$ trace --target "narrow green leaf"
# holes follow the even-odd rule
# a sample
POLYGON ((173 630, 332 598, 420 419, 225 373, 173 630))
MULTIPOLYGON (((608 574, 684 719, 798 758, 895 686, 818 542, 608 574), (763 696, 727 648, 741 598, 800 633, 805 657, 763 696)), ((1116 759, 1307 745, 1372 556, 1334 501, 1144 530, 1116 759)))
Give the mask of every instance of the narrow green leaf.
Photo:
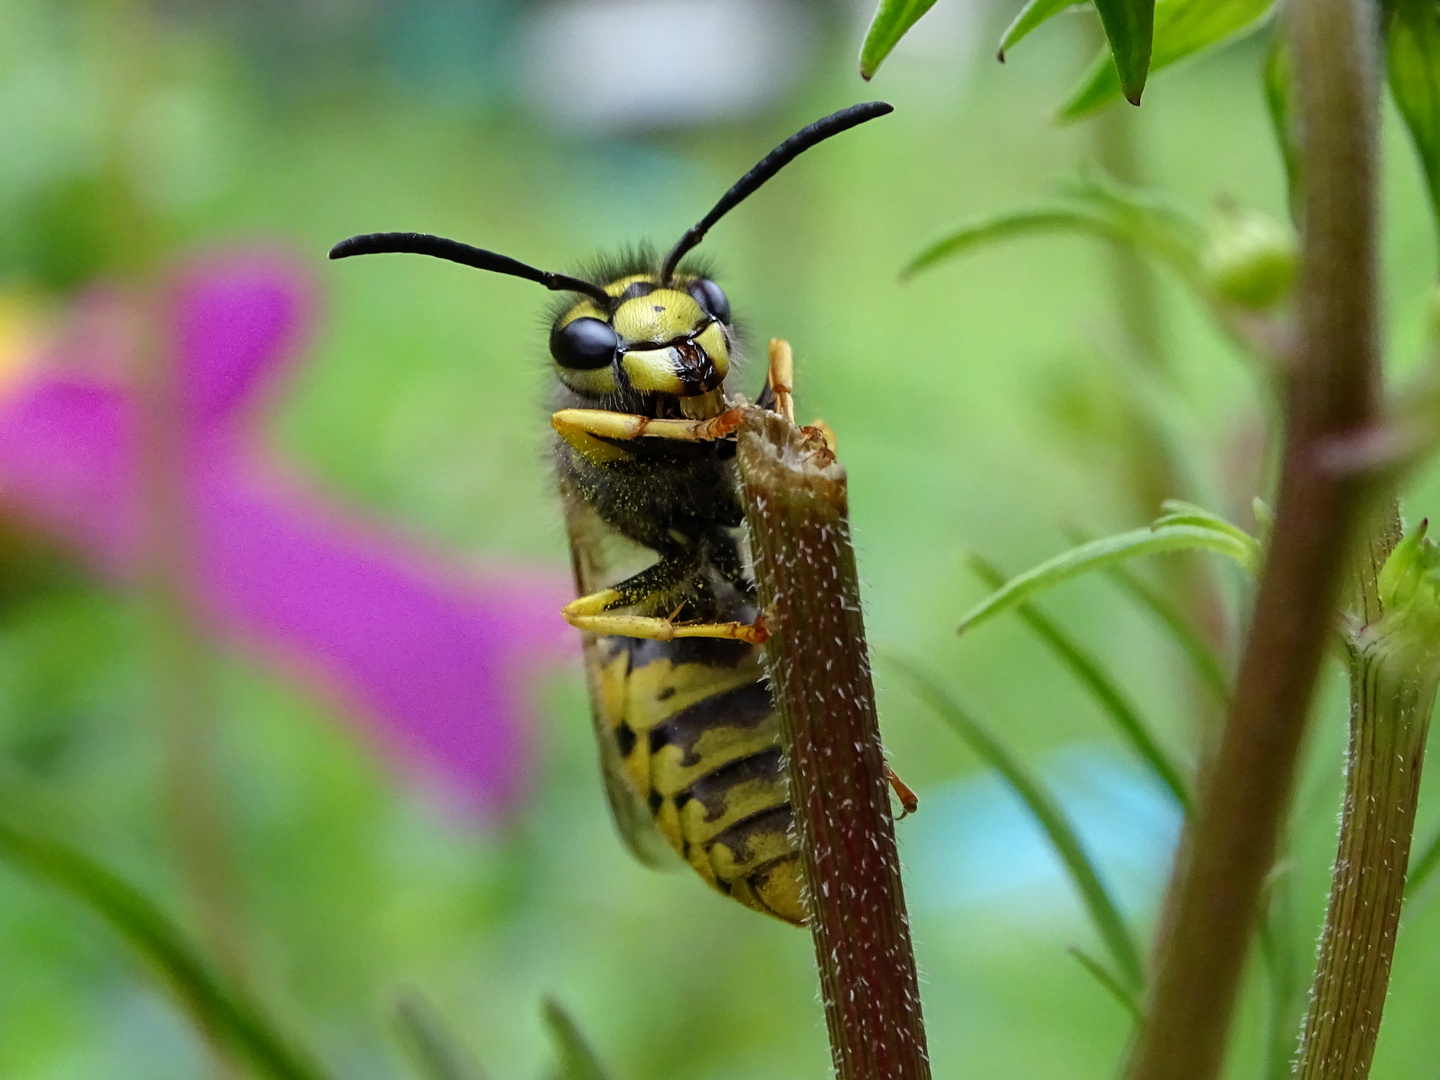
POLYGON ((446 1028, 432 1006, 413 991, 400 998, 395 1004, 394 1021, 398 1035, 416 1070, 424 1080, 483 1080, 485 1074, 469 1058, 446 1028))
POLYGON ((1233 537, 1237 542, 1252 549, 1255 566, 1258 567, 1261 553, 1259 542, 1252 536, 1220 515, 1201 506, 1180 500, 1167 500, 1162 503, 1163 515, 1151 524, 1153 529, 1174 525, 1191 525, 1210 528, 1233 537))
POLYGON ((1081 231, 1112 239, 1126 239, 1118 235, 1114 223, 1108 216, 1073 201, 1055 202, 976 219, 962 224, 920 252, 901 271, 901 279, 905 280, 919 272, 985 244, 1017 237, 1059 230, 1081 231))
POLYGON ((1287 35, 1278 31, 1272 33, 1263 69, 1263 83, 1266 102, 1274 136, 1280 151, 1286 177, 1288 198, 1292 221, 1298 221, 1299 197, 1299 151, 1295 120, 1293 74, 1287 35))
POLYGON ((1418 894, 1440 865, 1440 831, 1437 831, 1417 859, 1412 853, 1405 889, 1405 895, 1408 899, 1418 894))
POLYGON ((1006 52, 1012 48, 1031 32, 1056 15, 1068 8, 1079 6, 1076 0, 1030 0, 1003 33, 997 53, 997 59, 1004 63, 1006 52))
MULTIPOLYGON (((1153 73, 1212 47, 1234 40, 1257 29, 1273 7, 1274 0, 1158 0, 1154 8, 1153 41, 1149 70, 1153 73)), ((1122 87, 1115 63, 1108 50, 1102 50, 1070 98, 1060 109, 1057 119, 1067 122, 1089 115, 1121 96, 1122 87)))
POLYGON ((936 0, 880 0, 876 13, 871 22, 862 46, 860 61, 861 76, 867 80, 871 79, 882 62, 914 24, 932 7, 936 0))
POLYGON ((1013 578, 966 614, 958 629, 962 633, 1006 610, 1065 580, 1139 556, 1189 550, 1206 550, 1227 556, 1254 573, 1256 566, 1254 548, 1238 541, 1228 533, 1196 525, 1179 525, 1155 529, 1144 528, 1091 541, 1062 553, 1013 578))
POLYGON ((1230 697, 1229 678, 1223 665, 1215 653, 1194 629, 1180 610, 1156 589, 1128 567, 1116 564, 1107 568, 1106 573, 1143 606, 1149 610, 1170 630, 1177 643, 1190 661, 1202 682, 1222 704, 1228 704, 1230 697))
MULTIPOLYGON (((1170 791, 1187 814, 1192 804, 1184 772, 1166 754, 1137 710, 1128 700, 1097 659, 1032 604, 1019 604, 1016 613, 1052 650, 1090 692, 1139 756, 1170 791)), ((977 555, 971 555, 968 560, 971 570, 992 589, 1002 588, 1007 577, 999 568, 977 555)))
POLYGON ((887 652, 887 660, 909 682, 916 694, 956 731, 978 757, 997 772, 1024 803, 1048 837, 1070 875, 1101 938, 1128 987, 1136 991, 1144 984, 1140 955, 1125 922, 1068 819, 1047 787, 991 732, 916 665, 887 652))
POLYGON ((568 1012, 556 1000, 547 997, 543 1003, 543 1018, 557 1053, 559 1066, 554 1074, 555 1080, 608 1080, 608 1073, 568 1012))
POLYGON ((1094 171, 1068 181, 1060 197, 1041 204, 965 222, 918 254, 901 272, 901 280, 988 243, 1052 231, 1075 231, 1134 246, 1164 261, 1197 287, 1201 281, 1201 254, 1205 233, 1203 227, 1176 205, 1153 193, 1126 187, 1094 171))
POLYGON ((0 821, 0 857, 71 895, 108 923, 163 974, 168 985, 193 1019, 213 1038, 243 1054, 260 1074, 278 1080, 324 1080, 326 1073, 305 1054, 282 1038, 257 1006, 218 977, 196 948, 154 902, 84 854, 14 819, 8 808, 0 821))
POLYGON ((1136 1025, 1143 1021, 1143 1015, 1136 995, 1120 983, 1119 979, 1100 962, 1078 947, 1072 945, 1067 950, 1081 965, 1130 1015, 1136 1025))
POLYGON ((1094 0, 1107 38, 1113 63, 1123 95, 1133 105, 1139 105, 1151 62, 1156 0, 1094 0))
POLYGON ((1397 0, 1389 6, 1387 23, 1387 65, 1391 93, 1408 129, 1421 162, 1431 200, 1435 224, 1440 228, 1440 21, 1433 0, 1397 0))

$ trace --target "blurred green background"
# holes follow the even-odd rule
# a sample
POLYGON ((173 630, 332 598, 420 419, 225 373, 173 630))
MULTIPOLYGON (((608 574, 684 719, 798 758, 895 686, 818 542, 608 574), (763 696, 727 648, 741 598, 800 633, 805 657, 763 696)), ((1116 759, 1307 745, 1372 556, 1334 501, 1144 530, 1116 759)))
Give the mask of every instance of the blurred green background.
MULTIPOLYGON (((1165 377, 1137 376, 1119 320, 1110 252, 1089 239, 1025 239, 898 284, 898 269, 947 223, 1035 198, 1096 154, 1105 118, 1062 129, 1048 120, 1097 41, 1088 15, 1061 18, 996 65, 991 48, 1012 9, 980 0, 942 0, 868 87, 855 72, 868 5, 833 2, 596 4, 471 0, 156 3, 0 0, 0 288, 49 311, 127 267, 126 234, 111 221, 115 185, 130 185, 162 267, 229 247, 277 246, 309 266, 323 298, 312 342, 263 429, 265 451, 337 498, 467 563, 528 561, 567 571, 566 541, 546 464, 544 297, 529 284, 418 259, 326 264, 327 246, 353 232, 432 230, 559 270, 642 238, 665 246, 767 149, 798 126, 853 101, 883 96, 896 114, 808 155, 715 229, 705 247, 753 343, 786 336, 796 349, 799 410, 834 427, 847 466, 871 644, 923 657, 1050 778, 1138 925, 1147 927, 1167 869, 1174 815, 1066 672, 1009 618, 959 641, 952 627, 982 591, 962 563, 965 550, 986 552, 1014 572, 1062 548, 1068 527, 1113 530, 1145 522, 1124 402, 1142 393, 1162 399, 1192 481, 1182 492, 1249 525, 1262 407, 1255 378, 1172 280, 1158 277, 1165 377), (659 48, 648 36, 672 8, 721 29, 659 48), (692 64, 722 73, 707 93, 681 92, 692 64)), ((404 1076, 388 1015, 402 991, 423 994, 494 1078, 542 1076, 552 1060, 538 1008, 547 993, 567 1006, 617 1078, 822 1077, 829 1066, 809 936, 750 914, 684 875, 648 872, 624 854, 605 812, 578 662, 543 682, 539 766, 523 805, 508 823, 465 822, 405 780, 331 706, 239 648, 219 656, 215 729, 221 805, 241 884, 233 902, 249 983, 344 1078, 404 1076)), ((885 665, 876 661, 883 731, 894 766, 920 793, 921 813, 898 826, 937 1077, 1099 1077, 1113 1074, 1128 1019, 1064 950, 1095 941, 1071 888, 1017 804, 885 665)), ((192 924, 167 818, 160 733, 147 705, 144 620, 132 595, 86 578, 8 612, 0 626, 0 749, 5 771, 45 790, 73 838, 192 924)), ((0 866, 0 1076, 61 1080, 193 1077, 213 1072, 206 1047, 133 955, 91 913, 0 866)), ((1205 214, 1223 197, 1284 217, 1283 181, 1260 91, 1261 39, 1156 78, 1141 109, 1123 116, 1142 179, 1205 214)), ((1178 752, 1189 757, 1213 711, 1157 625, 1102 578, 1065 586, 1045 607, 1104 659, 1178 752)), ((1404 134, 1386 117, 1385 262, 1391 370, 1412 368, 1427 345, 1435 254, 1423 193, 1404 134)), ((1293 948, 1308 963, 1321 916, 1341 790, 1343 690, 1332 671, 1296 809, 1293 948)), ((1440 910, 1408 907, 1374 1076, 1413 1077, 1433 1068, 1440 910)), ((1264 1013, 1257 988, 1241 1010, 1233 1075, 1256 1076, 1264 1013)), ((1217 623, 1242 593, 1227 568, 1211 568, 1217 623)), ((1408 501, 1412 520, 1440 505, 1432 477, 1408 501)), ((1433 781, 1422 798, 1422 838, 1436 823, 1433 781)))

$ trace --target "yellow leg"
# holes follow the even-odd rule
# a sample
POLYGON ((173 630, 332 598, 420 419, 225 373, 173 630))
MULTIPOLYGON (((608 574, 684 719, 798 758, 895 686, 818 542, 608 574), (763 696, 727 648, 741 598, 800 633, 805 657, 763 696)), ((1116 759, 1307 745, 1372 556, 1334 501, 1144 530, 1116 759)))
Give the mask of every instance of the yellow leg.
POLYGON ((700 637, 729 639, 761 644, 769 637, 763 618, 751 625, 737 622, 713 623, 674 623, 668 619, 650 616, 606 614, 610 609, 636 602, 620 588, 611 588, 576 599, 562 608, 562 615, 571 626, 602 635, 634 637, 666 641, 678 638, 700 637))
POLYGON ((685 441, 714 441, 733 433, 740 423, 742 413, 737 407, 706 420, 656 419, 637 415, 590 409, 563 409, 552 414, 552 426, 568 441, 582 448, 590 436, 622 440, 631 440, 643 437, 657 437, 685 441))
MULTIPOLYGON (((775 398, 774 411, 794 423, 794 407, 793 400, 794 372, 793 353, 789 343, 782 339, 771 339, 769 347, 769 368, 767 382, 775 398)), ((836 453, 837 441, 835 433, 823 420, 817 419, 803 429, 818 434, 831 454, 836 453)))
POLYGON ((775 411, 793 423, 794 419, 793 394, 793 355, 790 345, 784 339, 771 339, 769 346, 769 364, 768 383, 775 396, 775 411))

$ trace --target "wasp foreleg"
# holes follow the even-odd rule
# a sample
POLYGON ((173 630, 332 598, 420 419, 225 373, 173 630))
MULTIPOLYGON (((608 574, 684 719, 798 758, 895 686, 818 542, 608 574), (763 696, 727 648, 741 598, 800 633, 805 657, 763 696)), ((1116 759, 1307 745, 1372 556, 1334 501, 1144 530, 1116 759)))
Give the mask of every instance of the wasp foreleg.
POLYGON ((762 618, 753 624, 736 622, 710 623, 676 623, 667 618, 644 615, 608 614, 615 609, 644 603, 667 595, 672 587, 683 581, 695 568, 689 559, 668 558, 612 587, 576 599, 562 608, 562 615, 570 625, 596 634, 664 640, 688 637, 722 638, 760 644, 767 640, 768 634, 762 618))
POLYGON ((683 441, 714 441, 733 433, 739 425, 742 414, 740 409, 734 408, 708 419, 700 420, 650 418, 638 415, 591 409, 562 409, 552 414, 552 426, 571 444, 584 451, 591 445, 590 440, 596 438, 631 440, 643 437, 657 437, 683 441))

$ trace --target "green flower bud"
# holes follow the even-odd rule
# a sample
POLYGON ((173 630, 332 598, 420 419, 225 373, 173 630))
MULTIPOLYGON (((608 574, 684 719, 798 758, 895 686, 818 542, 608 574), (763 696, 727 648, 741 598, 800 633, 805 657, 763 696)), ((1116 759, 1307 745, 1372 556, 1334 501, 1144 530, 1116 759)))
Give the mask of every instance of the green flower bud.
POLYGON ((1403 658, 1403 664, 1417 674, 1423 672, 1430 682, 1440 677, 1440 550, 1426 535, 1428 520, 1424 520, 1405 536, 1390 555, 1377 576, 1377 591, 1384 613, 1378 621, 1360 630, 1357 644, 1363 649, 1379 646, 1392 655, 1403 658))
POLYGON ((1294 281, 1297 261, 1297 246, 1292 229, 1254 210, 1232 209, 1224 212, 1211 228, 1202 258, 1202 266, 1207 284, 1222 298, 1249 309, 1263 311, 1274 307, 1288 296, 1294 281))

